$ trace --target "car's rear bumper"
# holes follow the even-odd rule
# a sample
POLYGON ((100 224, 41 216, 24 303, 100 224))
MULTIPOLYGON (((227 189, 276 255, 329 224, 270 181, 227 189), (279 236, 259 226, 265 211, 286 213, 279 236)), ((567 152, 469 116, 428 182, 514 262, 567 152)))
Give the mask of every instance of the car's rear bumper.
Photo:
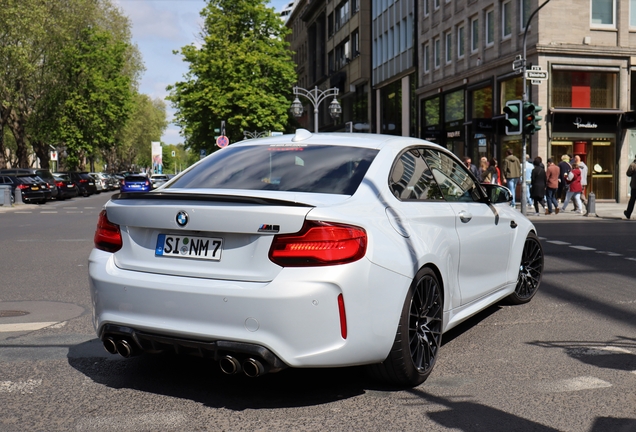
POLYGON ((385 359, 393 343, 399 317, 410 280, 389 270, 374 265, 365 259, 342 266, 306 268, 286 268, 270 283, 254 283, 170 276, 125 270, 116 267, 111 253, 93 249, 89 259, 89 276, 93 307, 94 326, 101 337, 104 325, 111 324, 128 327, 140 332, 206 342, 229 341, 258 345, 268 349, 289 366, 298 367, 343 366, 379 362, 385 359), (338 300, 338 294, 343 294, 346 313, 347 337, 342 338, 338 300))

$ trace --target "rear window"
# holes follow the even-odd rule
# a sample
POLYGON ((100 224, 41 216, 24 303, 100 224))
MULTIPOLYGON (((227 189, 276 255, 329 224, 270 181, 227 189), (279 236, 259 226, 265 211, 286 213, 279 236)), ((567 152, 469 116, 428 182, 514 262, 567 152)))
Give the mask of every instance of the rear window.
POLYGON ((126 176, 125 179, 125 181, 130 182, 145 182, 147 179, 147 177, 143 176, 126 176))
POLYGON ((319 145, 287 145, 231 147, 215 152, 194 168, 180 176, 168 188, 209 188, 255 190, 272 190, 352 195, 357 189, 378 151, 374 149, 351 147, 319 145))

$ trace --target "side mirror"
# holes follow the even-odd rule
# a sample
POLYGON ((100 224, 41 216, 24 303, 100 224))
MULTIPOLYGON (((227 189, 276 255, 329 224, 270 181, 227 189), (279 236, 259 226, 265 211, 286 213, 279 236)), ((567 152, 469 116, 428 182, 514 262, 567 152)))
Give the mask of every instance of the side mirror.
POLYGON ((507 188, 503 186, 492 184, 480 184, 484 188, 491 203, 495 204, 502 203, 512 203, 512 195, 511 191, 507 188))

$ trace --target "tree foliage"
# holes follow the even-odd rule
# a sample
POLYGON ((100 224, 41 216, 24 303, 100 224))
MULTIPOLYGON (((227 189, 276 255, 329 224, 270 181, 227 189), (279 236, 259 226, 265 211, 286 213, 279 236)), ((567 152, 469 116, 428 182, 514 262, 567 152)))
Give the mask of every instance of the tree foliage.
POLYGON ((185 80, 167 88, 171 91, 169 98, 176 110, 176 122, 181 128, 188 147, 196 151, 206 149, 209 153, 215 150, 215 128, 219 128, 222 120, 226 121, 226 133, 232 143, 243 138, 242 131, 285 130, 287 123, 292 87, 296 80, 294 64, 284 37, 288 31, 273 9, 266 7, 264 0, 210 0, 201 13, 204 22, 201 34, 202 46, 188 45, 179 51, 189 65, 185 80))
MULTIPOLYGON (((6 124, 14 136, 18 166, 28 166, 29 147, 36 153, 42 166, 48 166, 50 144, 65 151, 67 168, 84 168, 84 157, 92 157, 119 145, 118 138, 133 108, 132 98, 136 90, 138 78, 143 68, 138 50, 130 41, 130 23, 109 0, 4 0, 0 11, 0 60, 5 68, 0 75, 0 127, 6 124)), ((0 166, 8 162, 0 159, 0 166)))

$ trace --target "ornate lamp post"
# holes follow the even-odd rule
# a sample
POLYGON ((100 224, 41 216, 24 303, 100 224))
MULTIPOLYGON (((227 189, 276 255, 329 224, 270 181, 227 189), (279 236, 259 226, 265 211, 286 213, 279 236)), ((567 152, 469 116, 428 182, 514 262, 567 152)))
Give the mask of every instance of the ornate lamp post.
POLYGON ((269 136, 269 131, 262 131, 260 132, 256 131, 252 132, 248 131, 243 131, 244 139, 248 139, 249 138, 253 139, 265 137, 269 136))
POLYGON ((336 97, 339 92, 338 88, 332 88, 324 90, 319 90, 316 86, 313 90, 308 90, 295 86, 293 89, 293 93, 296 97, 291 106, 290 110, 295 117, 300 117, 303 112, 303 106, 298 97, 300 95, 304 97, 310 101, 314 108, 314 132, 318 132, 318 108, 321 102, 328 97, 333 96, 333 100, 329 106, 329 111, 332 118, 335 119, 339 117, 342 111, 342 109, 336 97))

